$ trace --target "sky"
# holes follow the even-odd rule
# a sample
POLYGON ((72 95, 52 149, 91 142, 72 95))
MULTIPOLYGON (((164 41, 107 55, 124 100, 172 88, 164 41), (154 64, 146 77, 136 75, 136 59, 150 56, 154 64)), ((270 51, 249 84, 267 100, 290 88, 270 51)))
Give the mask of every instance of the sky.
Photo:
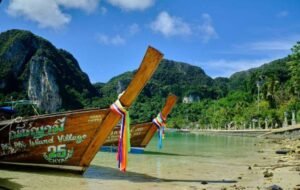
POLYGON ((300 0, 294 0, 176 0, 3 0, 0 4, 0 32, 12 29, 19 29, 28 30, 48 40, 58 48, 62 48, 72 53, 79 63, 82 70, 89 75, 91 82, 106 82, 113 77, 127 71, 137 69, 149 44, 164 53, 164 58, 187 63, 201 67, 210 77, 227 77, 236 72, 259 66, 276 59, 284 57, 291 53, 290 49, 300 38, 300 0))

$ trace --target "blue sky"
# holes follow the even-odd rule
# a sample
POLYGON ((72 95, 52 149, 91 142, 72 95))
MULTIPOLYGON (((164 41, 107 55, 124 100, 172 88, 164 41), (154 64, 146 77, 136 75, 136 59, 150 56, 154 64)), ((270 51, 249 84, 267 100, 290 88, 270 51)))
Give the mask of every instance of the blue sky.
POLYGON ((208 75, 212 77, 223 76, 227 77, 235 72, 258 66, 269 61, 286 56, 290 53, 290 49, 300 38, 300 0, 243 0, 159 0, 42 0, 2 0, 0 7, 0 32, 15 28, 28 30, 49 40, 57 47, 65 49, 74 55, 84 72, 88 74, 92 82, 106 82, 112 77, 127 71, 136 69, 140 62, 148 45, 154 46, 165 54, 165 58, 189 63, 203 68, 208 75))

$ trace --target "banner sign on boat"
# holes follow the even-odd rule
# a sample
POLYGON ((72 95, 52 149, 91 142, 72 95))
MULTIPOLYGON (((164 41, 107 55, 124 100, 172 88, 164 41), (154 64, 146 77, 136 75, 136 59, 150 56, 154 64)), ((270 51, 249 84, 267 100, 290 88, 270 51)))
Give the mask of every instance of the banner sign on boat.
MULTIPOLYGON (((9 133, 10 140, 12 140, 22 138, 32 137, 36 139, 42 138, 48 136, 58 134, 56 133, 64 131, 65 117, 61 119, 57 119, 54 123, 54 125, 48 125, 37 127, 33 127, 29 129, 19 129, 21 127, 16 127, 18 130, 11 130, 9 133)), ((29 126, 33 124, 31 123, 30 123, 29 126)))
POLYGON ((65 162, 70 158, 73 156, 74 151, 73 147, 72 149, 67 149, 65 144, 60 144, 62 145, 54 146, 49 146, 48 148, 48 152, 44 152, 43 155, 44 159, 48 161, 49 163, 54 164, 61 164, 65 162))
MULTIPOLYGON (((80 144, 88 138, 87 134, 76 134, 70 133, 58 134, 65 131, 66 116, 55 120, 52 124, 36 126, 36 122, 35 124, 34 121, 28 122, 21 122, 15 123, 12 130, 12 124, 9 128, 8 135, 8 142, 3 143, 2 141, 0 144, 0 157, 14 155, 14 158, 17 158, 21 156, 25 158, 25 157, 30 155, 29 151, 35 151, 30 148, 33 148, 43 146, 45 147, 45 152, 42 152, 42 158, 48 162, 52 164, 60 164, 64 163, 70 159, 74 154, 74 144, 67 148, 67 144, 71 143, 80 144), (59 146, 55 144, 60 143, 59 146)), ((93 115, 88 118, 87 123, 100 122, 102 121, 102 115, 93 115)))

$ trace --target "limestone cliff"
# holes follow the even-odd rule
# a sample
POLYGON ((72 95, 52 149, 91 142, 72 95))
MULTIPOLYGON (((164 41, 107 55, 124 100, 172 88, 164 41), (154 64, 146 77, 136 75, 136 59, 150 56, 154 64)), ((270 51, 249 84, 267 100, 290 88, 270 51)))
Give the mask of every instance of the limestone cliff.
POLYGON ((23 99, 29 99, 35 101, 39 109, 47 113, 54 112, 63 109, 72 109, 81 108, 88 104, 88 100, 99 95, 96 89, 91 84, 87 75, 81 70, 77 61, 71 54, 66 51, 55 48, 50 42, 27 31, 19 30, 10 30, 0 34, 0 102, 6 101, 12 97, 14 100, 23 99))

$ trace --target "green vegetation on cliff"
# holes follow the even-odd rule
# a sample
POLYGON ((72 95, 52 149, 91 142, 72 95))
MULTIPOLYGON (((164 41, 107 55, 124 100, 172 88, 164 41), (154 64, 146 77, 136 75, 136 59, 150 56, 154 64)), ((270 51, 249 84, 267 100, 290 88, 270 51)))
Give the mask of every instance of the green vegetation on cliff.
MULTIPOLYGON (((214 79, 206 75, 201 68, 184 63, 168 60, 163 60, 152 78, 146 86, 137 100, 130 109, 133 122, 150 121, 161 109, 169 93, 173 93, 179 97, 178 103, 170 116, 169 127, 196 127, 200 128, 209 127, 218 128, 233 127, 240 128, 253 126, 262 128, 266 124, 270 126, 281 126, 284 119, 284 112, 287 112, 287 116, 290 121, 294 111, 299 123, 300 115, 300 43, 298 42, 292 49, 291 55, 249 70, 236 73, 227 79, 221 77, 214 79)), ((91 84, 88 77, 81 69, 75 58, 67 51, 55 48, 50 42, 27 31, 17 30, 10 30, 0 34, 0 102, 8 101, 12 98, 16 100, 29 99, 38 102, 39 109, 44 112, 50 112, 88 107, 108 107, 127 86, 131 80, 135 71, 122 74, 112 78, 108 83, 101 83, 91 84)))
MULTIPOLYGON (((169 127, 193 127, 204 128, 208 127, 217 128, 234 127, 238 128, 251 127, 265 127, 266 124, 270 127, 282 126, 285 111, 290 121, 294 111, 299 123, 300 115, 299 90, 300 80, 300 57, 299 50, 300 44, 298 43, 292 50, 292 54, 285 58, 273 61, 256 68, 236 73, 229 78, 219 78, 213 79, 206 75, 201 68, 184 63, 167 60, 163 60, 153 77, 147 85, 138 99, 131 109, 132 117, 134 122, 139 122, 149 120, 159 112, 168 94, 171 93, 176 94, 179 98, 178 104, 171 114, 169 122, 169 127)), ((128 72, 113 78, 112 80, 98 88, 105 98, 93 102, 93 106, 99 105, 104 106, 108 106, 127 85, 133 76, 133 72, 128 72)))
POLYGON ((51 112, 60 110, 75 109, 82 108, 89 103, 91 98, 99 95, 95 87, 91 84, 87 75, 82 72, 77 61, 71 54, 64 50, 56 49, 51 43, 44 39, 35 35, 28 31, 18 30, 10 30, 0 34, 0 102, 11 101, 11 97, 14 100, 29 99, 35 101, 42 112, 51 112))

